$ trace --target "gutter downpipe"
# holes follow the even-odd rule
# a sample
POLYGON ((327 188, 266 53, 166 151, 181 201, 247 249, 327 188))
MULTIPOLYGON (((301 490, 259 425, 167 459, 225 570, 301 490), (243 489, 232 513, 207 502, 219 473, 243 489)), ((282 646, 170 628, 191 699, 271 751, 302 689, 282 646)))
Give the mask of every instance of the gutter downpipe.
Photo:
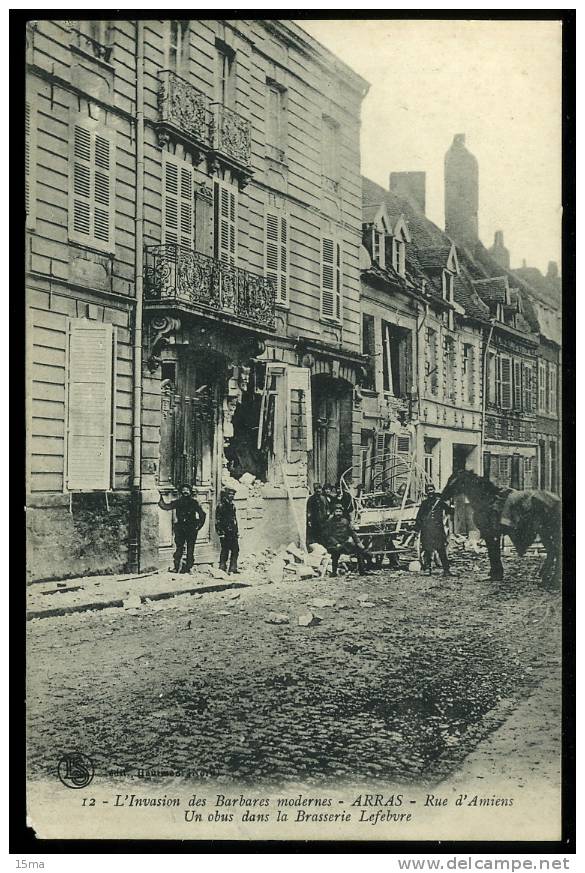
POLYGON ((140 544, 141 536, 142 442, 141 436, 142 386, 143 301, 143 215, 144 193, 143 189, 144 173, 144 71, 143 67, 144 25, 143 20, 136 20, 136 192, 135 215, 135 306, 133 340, 133 408, 132 424, 133 442, 133 475, 132 482, 134 513, 133 537, 135 549, 132 562, 136 568, 136 572, 140 572, 141 554, 140 544))
POLYGON ((484 455, 485 433, 485 417, 486 403, 487 381, 487 359, 495 323, 495 318, 490 319, 490 330, 484 351, 483 360, 482 408, 481 434, 480 451, 480 467, 482 478, 484 474, 484 455))

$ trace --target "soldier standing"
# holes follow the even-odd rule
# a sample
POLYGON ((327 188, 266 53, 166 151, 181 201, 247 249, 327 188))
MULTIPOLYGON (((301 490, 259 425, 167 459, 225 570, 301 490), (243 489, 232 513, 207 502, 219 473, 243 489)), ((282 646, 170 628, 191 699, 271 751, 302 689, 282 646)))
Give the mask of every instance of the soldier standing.
POLYGON ((451 576, 449 561, 446 550, 446 538, 444 523, 444 512, 451 514, 453 510, 442 498, 441 494, 436 492, 434 485, 428 484, 425 490, 426 495, 420 506, 416 519, 414 529, 420 532, 422 566, 423 570, 432 571, 432 563, 433 553, 437 551, 443 570, 443 575, 451 576))
POLYGON ((237 562, 239 553, 237 516, 234 502, 235 488, 226 488, 223 492, 220 502, 216 510, 215 528, 220 540, 221 546, 219 568, 232 574, 238 574, 237 562), (229 557, 229 572, 227 566, 229 557))
POLYGON ((186 544, 186 559, 184 568, 181 572, 189 573, 194 563, 194 550, 199 530, 203 527, 206 519, 206 514, 196 499, 192 497, 191 485, 185 484, 181 487, 180 497, 168 504, 164 502, 163 495, 160 493, 159 508, 168 511, 176 510, 176 523, 174 529, 174 534, 176 549, 174 555, 174 572, 180 572, 183 550, 186 544))

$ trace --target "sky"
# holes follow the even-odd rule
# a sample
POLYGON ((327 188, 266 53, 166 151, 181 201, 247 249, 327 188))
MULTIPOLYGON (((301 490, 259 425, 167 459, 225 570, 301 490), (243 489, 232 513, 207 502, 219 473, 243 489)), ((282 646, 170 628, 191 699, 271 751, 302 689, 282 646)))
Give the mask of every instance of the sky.
POLYGON ((491 247, 495 230, 503 230, 513 269, 524 261, 545 271, 550 259, 561 263, 561 23, 552 21, 523 21, 305 20, 296 22, 369 82, 371 86, 362 106, 362 173, 387 188, 390 171, 426 171, 427 216, 444 228, 443 158, 456 133, 466 133, 466 146, 479 161, 479 230, 482 243, 491 247))

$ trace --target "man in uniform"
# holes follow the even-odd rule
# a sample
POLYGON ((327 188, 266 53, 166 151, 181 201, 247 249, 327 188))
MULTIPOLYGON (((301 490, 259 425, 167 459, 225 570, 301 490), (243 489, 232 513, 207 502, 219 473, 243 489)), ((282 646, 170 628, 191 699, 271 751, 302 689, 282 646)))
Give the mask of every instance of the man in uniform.
POLYGON ((216 511, 215 526, 221 544, 219 569, 232 574, 238 574, 237 562, 239 553, 238 536, 238 524, 234 502, 235 489, 228 487, 223 491, 221 499, 216 511), (227 562, 229 557, 229 572, 227 562))
POLYGON ((334 509, 333 514, 326 523, 324 529, 324 544, 332 557, 332 575, 336 577, 339 558, 341 554, 356 554, 358 565, 360 575, 367 575, 366 558, 370 561, 371 557, 359 539, 349 520, 344 516, 342 504, 337 504, 334 509))
POLYGON ((448 576, 452 575, 450 571, 449 561, 446 550, 446 543, 447 539, 445 531, 444 518, 445 513, 453 514, 453 510, 442 498, 441 494, 436 492, 434 485, 428 484, 425 489, 425 497, 418 511, 414 527, 415 531, 420 531, 422 569, 432 572, 432 560, 434 552, 438 554, 443 570, 443 575, 448 576))
POLYGON ((181 488, 180 497, 168 504, 164 502, 163 494, 160 494, 159 507, 164 510, 169 511, 176 510, 176 523, 174 529, 174 533, 176 549, 174 555, 174 571, 188 573, 192 568, 194 561, 194 550, 199 530, 203 527, 206 519, 206 514, 196 499, 192 497, 191 485, 185 484, 181 488), (186 544, 186 557, 184 569, 181 570, 183 551, 186 544))
POLYGON ((322 544, 323 534, 323 528, 328 516, 328 502, 322 491, 322 487, 320 483, 314 483, 314 492, 307 500, 306 512, 307 534, 306 538, 308 544, 313 543, 317 543, 322 544))

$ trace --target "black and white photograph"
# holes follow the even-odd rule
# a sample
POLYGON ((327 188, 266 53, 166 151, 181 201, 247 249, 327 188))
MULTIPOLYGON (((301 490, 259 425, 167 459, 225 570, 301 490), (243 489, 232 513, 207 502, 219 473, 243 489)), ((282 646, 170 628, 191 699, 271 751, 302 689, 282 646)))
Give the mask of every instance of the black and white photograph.
POLYGON ((159 19, 129 10, 74 19, 22 17, 20 38, 26 43, 25 103, 26 469, 26 770, 28 827, 39 840, 561 841, 562 701, 563 488, 575 475, 563 466, 563 322, 573 320, 574 290, 563 285, 563 16, 438 18, 268 17, 159 19))

